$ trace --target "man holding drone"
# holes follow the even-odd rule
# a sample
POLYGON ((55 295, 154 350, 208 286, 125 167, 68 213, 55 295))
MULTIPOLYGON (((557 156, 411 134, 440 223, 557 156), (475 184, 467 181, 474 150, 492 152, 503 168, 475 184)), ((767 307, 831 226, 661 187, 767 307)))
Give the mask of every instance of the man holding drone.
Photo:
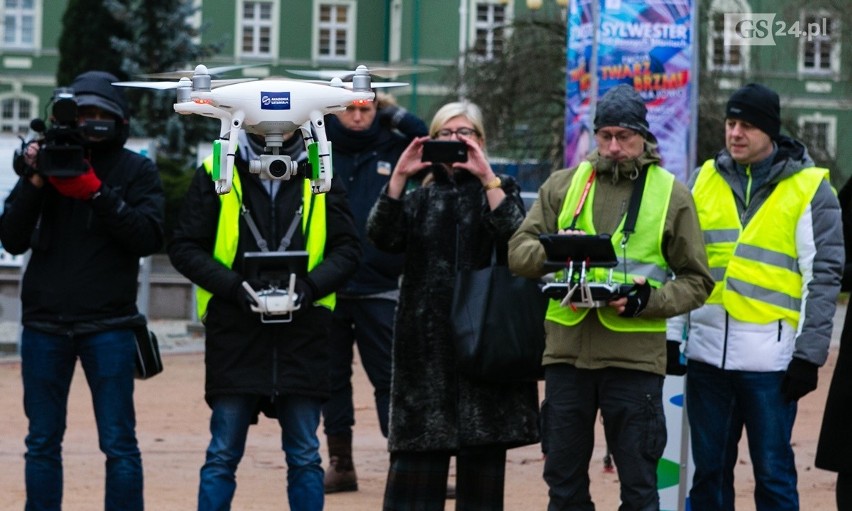
POLYGON ((644 100, 630 85, 623 84, 610 89, 597 103, 594 128, 597 147, 577 167, 553 173, 540 189, 536 202, 509 244, 509 267, 518 274, 537 279, 546 273, 546 255, 540 234, 611 234, 612 249, 619 257, 614 277, 620 285, 635 284, 627 295, 605 301, 597 308, 583 308, 551 298, 545 322, 547 336, 544 358, 546 390, 542 414, 542 447, 546 457, 543 476, 549 487, 550 509, 593 509, 587 474, 594 444, 594 429, 598 408, 602 415, 607 442, 612 451, 621 484, 621 498, 624 509, 659 510, 656 469, 667 441, 662 399, 663 375, 678 368, 677 343, 667 355, 666 318, 700 306, 713 288, 695 205, 686 187, 661 167, 654 135, 649 131, 644 100))
MULTIPOLYGON (((229 194, 218 195, 211 174, 215 165, 212 156, 203 162, 190 185, 168 253, 174 266, 200 288, 197 298, 199 316, 206 326, 205 362, 206 366, 205 398, 212 410, 210 428, 212 436, 200 476, 198 510, 228 510, 236 488, 236 471, 243 454, 249 426, 257 422, 259 411, 278 420, 282 430, 282 445, 288 467, 287 490, 291 510, 320 510, 324 505, 323 474, 317 434, 322 403, 329 395, 329 362, 327 329, 335 303, 335 292, 355 270, 362 251, 344 190, 335 179, 328 194, 313 194, 304 175, 277 178, 256 165, 264 151, 265 139, 241 131, 233 173, 233 188, 229 194), (284 270, 275 267, 253 271, 250 262, 271 255, 273 261, 283 254, 304 253, 305 259, 284 270), (279 280, 275 273, 288 273, 279 280)), ((298 132, 284 139, 280 153, 299 163, 306 160, 302 135, 298 132)))

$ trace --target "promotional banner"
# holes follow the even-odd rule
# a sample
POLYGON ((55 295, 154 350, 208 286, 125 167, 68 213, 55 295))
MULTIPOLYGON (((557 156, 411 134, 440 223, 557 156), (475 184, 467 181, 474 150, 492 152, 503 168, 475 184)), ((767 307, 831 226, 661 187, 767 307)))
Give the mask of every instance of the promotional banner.
MULTIPOLYGON (((596 100, 612 87, 624 83, 632 85, 645 100, 650 128, 658 142, 663 166, 684 182, 692 171, 694 163, 690 161, 690 134, 695 128, 696 107, 691 103, 692 87, 697 87, 697 77, 693 77, 695 0, 571 0, 567 20, 568 25, 565 141, 565 166, 576 166, 594 148, 593 123, 596 100)), ((668 442, 658 467, 658 482, 661 510, 672 511, 688 509, 687 494, 691 472, 684 403, 684 377, 666 376, 664 388, 664 409, 668 434, 668 442)))
POLYGON ((594 146, 590 108, 593 102, 592 77, 591 71, 593 55, 594 25, 593 20, 594 10, 591 2, 599 0, 571 0, 568 16, 567 66, 565 140, 565 167, 575 167, 594 146))
POLYGON ((693 125, 693 110, 690 101, 690 87, 698 85, 691 75, 694 38, 692 33, 694 0, 571 0, 568 19, 565 156, 567 166, 580 161, 594 144, 590 131, 593 119, 594 101, 615 85, 626 83, 632 85, 647 102, 649 127, 658 140, 663 166, 684 181, 692 169, 689 160, 689 135, 693 125))

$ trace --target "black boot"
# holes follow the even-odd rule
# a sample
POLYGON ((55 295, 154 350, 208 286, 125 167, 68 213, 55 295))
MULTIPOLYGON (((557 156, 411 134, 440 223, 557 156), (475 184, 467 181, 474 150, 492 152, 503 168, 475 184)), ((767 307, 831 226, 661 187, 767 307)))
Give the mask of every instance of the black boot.
POLYGON ((324 489, 326 494, 330 493, 358 491, 357 477, 352 458, 352 439, 351 435, 331 435, 327 436, 327 441, 329 456, 329 468, 326 470, 324 480, 324 489))

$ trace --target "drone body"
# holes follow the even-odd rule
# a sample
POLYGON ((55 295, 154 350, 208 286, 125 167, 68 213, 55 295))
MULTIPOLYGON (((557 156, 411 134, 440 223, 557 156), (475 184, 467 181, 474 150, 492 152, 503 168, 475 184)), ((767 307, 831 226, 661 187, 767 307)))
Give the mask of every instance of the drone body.
POLYGON ((287 79, 264 79, 211 80, 207 67, 198 65, 190 78, 185 76, 177 82, 118 82, 113 85, 162 89, 176 89, 177 99, 173 109, 180 114, 195 114, 219 119, 221 123, 220 138, 228 141, 225 155, 218 163, 218 172, 214 172, 217 193, 224 194, 230 191, 239 129, 265 137, 266 152, 258 162, 250 162, 251 170, 273 179, 288 179, 296 173, 297 164, 279 152, 285 136, 301 129, 312 165, 311 185, 314 193, 324 193, 330 190, 332 174, 330 145, 326 137, 324 118, 326 114, 342 110, 357 101, 372 101, 375 96, 372 87, 406 85, 401 83, 371 83, 366 66, 359 66, 349 83, 336 78, 326 81, 287 79))

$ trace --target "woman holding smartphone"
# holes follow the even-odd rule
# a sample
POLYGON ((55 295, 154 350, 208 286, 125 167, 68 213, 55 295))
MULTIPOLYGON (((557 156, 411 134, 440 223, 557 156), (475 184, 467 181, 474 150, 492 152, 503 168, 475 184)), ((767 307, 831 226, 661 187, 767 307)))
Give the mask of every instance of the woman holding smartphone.
POLYGON ((456 269, 488 267, 495 246, 499 262, 507 259, 507 241, 524 219, 524 208, 516 182, 507 176, 497 177, 487 160, 481 110, 473 103, 457 102, 444 105, 435 115, 430 126, 430 136, 415 139, 401 155, 385 190, 374 206, 367 223, 368 237, 382 250, 405 254, 405 267, 395 324, 389 432, 390 466, 384 500, 384 510, 409 509, 444 510, 450 457, 456 455, 456 496, 458 509, 503 509, 506 449, 539 442, 537 383, 533 382, 498 384, 473 380, 457 371, 449 319, 456 269), (424 144, 431 140, 463 142, 467 150, 467 160, 449 163, 422 161, 424 144), (408 180, 421 172, 429 173, 422 186, 405 193, 408 180))

